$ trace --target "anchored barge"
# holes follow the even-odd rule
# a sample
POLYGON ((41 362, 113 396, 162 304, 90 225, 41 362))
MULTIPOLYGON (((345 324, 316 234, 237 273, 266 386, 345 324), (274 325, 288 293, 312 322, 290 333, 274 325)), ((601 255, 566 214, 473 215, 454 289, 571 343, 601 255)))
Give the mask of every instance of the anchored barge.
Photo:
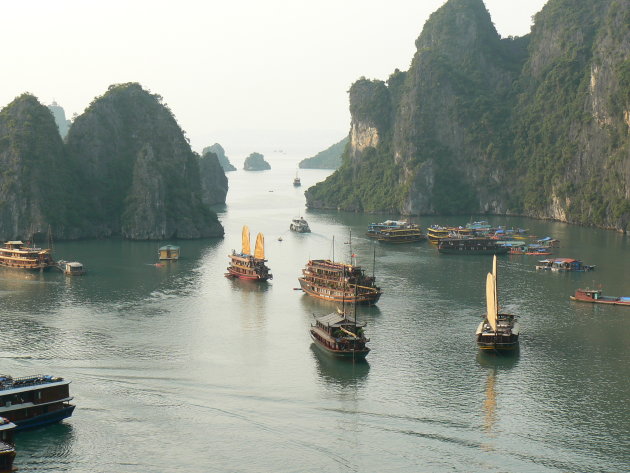
POLYGON ((39 375, 16 378, 5 375, 0 375, 0 416, 5 417, 17 425, 16 430, 26 429, 57 422, 72 415, 75 406, 69 402, 73 399, 69 394, 69 387, 70 381, 48 375, 39 375))
POLYGON ((596 303, 614 305, 630 306, 630 297, 626 296, 604 296, 601 289, 586 289, 577 289, 574 296, 570 296, 571 301, 572 300, 581 302, 596 303))
POLYGON ((377 303, 382 293, 380 287, 376 286, 374 276, 366 276, 363 268, 356 265, 340 263, 329 260, 309 260, 306 266, 302 271, 304 275, 298 279, 302 290, 309 295, 325 300, 350 303, 371 304, 377 303))

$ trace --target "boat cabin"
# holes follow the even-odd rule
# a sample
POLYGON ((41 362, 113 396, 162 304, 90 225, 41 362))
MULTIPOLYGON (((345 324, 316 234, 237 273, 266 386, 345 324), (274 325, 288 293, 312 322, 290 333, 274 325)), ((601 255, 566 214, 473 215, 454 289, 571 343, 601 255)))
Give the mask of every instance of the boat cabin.
POLYGON ((167 246, 160 247, 158 252, 160 260, 178 260, 180 255, 180 247, 172 245, 165 245, 167 246))
POLYGON ((64 273, 65 275, 72 276, 79 276, 85 274, 85 270, 81 262, 65 262, 64 269, 63 267, 64 273))

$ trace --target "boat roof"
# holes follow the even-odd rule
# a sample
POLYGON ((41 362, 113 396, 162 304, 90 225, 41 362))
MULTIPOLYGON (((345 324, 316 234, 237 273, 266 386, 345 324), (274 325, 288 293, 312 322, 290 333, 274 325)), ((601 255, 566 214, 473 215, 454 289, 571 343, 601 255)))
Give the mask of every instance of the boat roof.
POLYGON ((22 245, 25 244, 21 241, 8 241, 4 244, 19 245, 17 244, 22 245))
POLYGON ((570 263, 575 262, 579 262, 578 260, 570 258, 556 258, 552 261, 557 262, 570 263))
POLYGON ((347 316, 347 315, 335 312, 329 314, 317 317, 316 316, 316 320, 322 324, 333 327, 339 327, 350 324, 362 327, 366 325, 364 322, 358 322, 353 318, 347 316))
POLYGON ((161 247, 160 246, 159 250, 175 250, 173 249, 179 250, 180 248, 179 246, 171 245, 166 245, 161 247))
POLYGON ((77 268, 83 267, 82 263, 78 262, 68 262, 67 261, 66 266, 70 267, 77 268))

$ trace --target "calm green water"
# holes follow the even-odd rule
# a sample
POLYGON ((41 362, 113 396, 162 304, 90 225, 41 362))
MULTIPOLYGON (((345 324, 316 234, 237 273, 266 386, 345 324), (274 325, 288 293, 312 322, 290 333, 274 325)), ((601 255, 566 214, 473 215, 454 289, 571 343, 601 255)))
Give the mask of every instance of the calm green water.
MULTIPOLYGON (((481 356, 473 335, 484 309, 485 274, 491 269, 490 257, 439 256, 431 245, 388 246, 363 238, 367 223, 392 217, 304 211, 303 189, 324 178, 329 172, 300 170, 303 188, 294 189, 295 160, 270 159, 274 170, 260 173, 231 172, 228 205, 219 213, 226 230, 226 238, 179 242, 184 257, 178 262, 155 267, 157 242, 98 241, 60 242, 55 245, 55 257, 83 261, 90 273, 82 278, 68 278, 56 273, 29 276, 9 271, 0 272, 0 291, 3 319, 0 371, 18 376, 45 372, 70 378, 77 408, 73 417, 63 423, 18 435, 16 464, 22 471, 119 472, 622 472, 630 465, 630 308, 596 306, 568 301, 576 287, 601 284, 609 295, 630 295, 629 238, 612 232, 516 218, 492 218, 492 223, 525 227, 540 237, 551 235, 561 240, 558 256, 575 257, 598 267, 593 273, 561 274, 536 272, 532 256, 504 256, 498 261, 500 305, 521 316, 521 349, 516 357, 481 356), (358 260, 372 271, 372 253, 376 247, 376 276, 385 293, 376 307, 360 308, 359 317, 367 321, 372 350, 365 364, 332 361, 312 348, 308 331, 313 315, 331 312, 336 306, 311 299, 295 289, 299 272, 309 258, 330 258, 335 235, 335 259, 347 259, 349 230, 358 260), (228 252, 239 247, 242 224, 266 235, 266 251, 274 278, 267 286, 224 278, 228 252), (288 232, 290 219, 303 213, 314 233, 303 235, 288 232)), ((421 224, 461 224, 470 217, 422 219, 421 224)))

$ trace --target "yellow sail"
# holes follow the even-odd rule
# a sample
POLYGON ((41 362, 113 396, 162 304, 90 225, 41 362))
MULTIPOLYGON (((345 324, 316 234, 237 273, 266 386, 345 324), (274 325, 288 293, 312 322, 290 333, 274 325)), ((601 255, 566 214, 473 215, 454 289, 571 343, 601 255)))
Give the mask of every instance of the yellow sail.
POLYGON ((486 290, 487 314, 487 319, 493 331, 497 331, 497 323, 498 309, 496 303, 496 280, 493 274, 488 273, 487 277, 486 290))
POLYGON ((493 255, 493 260, 492 273, 494 277, 495 283, 495 302, 497 310, 497 312, 499 311, 498 296, 498 282, 497 263, 497 259, 496 255, 497 254, 493 255))
POLYGON ((248 255, 251 253, 250 242, 250 237, 249 230, 248 226, 243 226, 242 235, 242 253, 248 255))
POLYGON ((259 259, 263 259, 265 258, 264 253, 264 237, 262 233, 258 233, 256 240, 254 258, 259 259))

